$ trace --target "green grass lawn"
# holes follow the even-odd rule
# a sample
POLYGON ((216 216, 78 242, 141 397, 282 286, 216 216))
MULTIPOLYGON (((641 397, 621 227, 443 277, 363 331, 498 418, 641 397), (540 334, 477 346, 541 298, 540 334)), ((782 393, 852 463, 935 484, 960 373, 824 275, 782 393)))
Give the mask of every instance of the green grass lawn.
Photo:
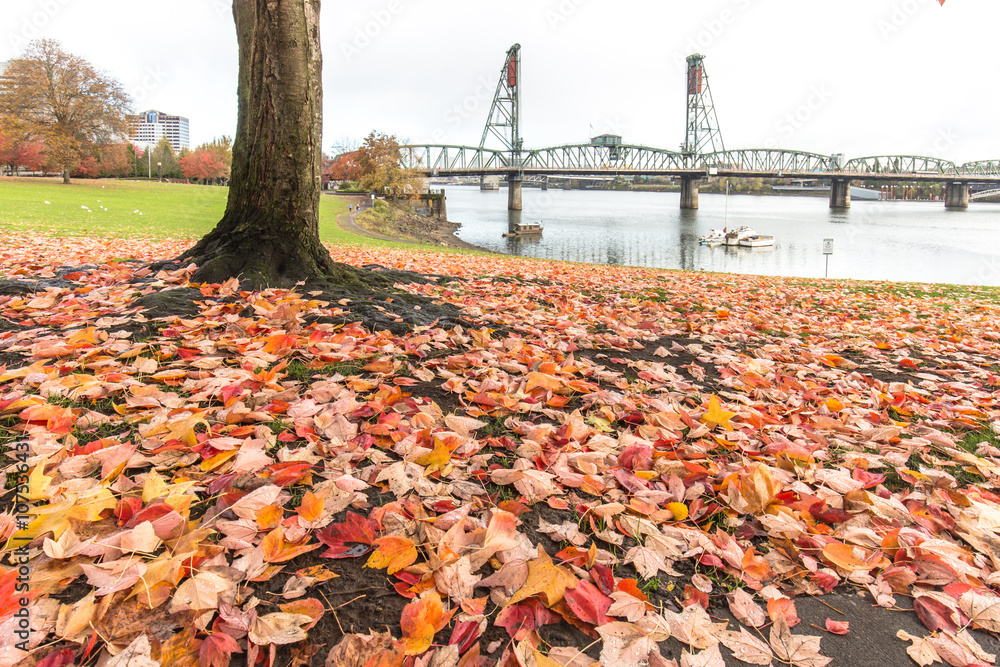
MULTIPOLYGON (((23 178, 0 178, 0 231, 63 237, 84 236, 166 239, 198 239, 213 228, 225 210, 228 188, 224 187, 106 179, 96 180, 78 179, 67 185, 58 178, 23 178)), ((408 245, 377 240, 344 231, 336 223, 336 216, 347 212, 347 203, 336 197, 322 196, 320 210, 320 237, 327 243, 398 247, 408 245)))

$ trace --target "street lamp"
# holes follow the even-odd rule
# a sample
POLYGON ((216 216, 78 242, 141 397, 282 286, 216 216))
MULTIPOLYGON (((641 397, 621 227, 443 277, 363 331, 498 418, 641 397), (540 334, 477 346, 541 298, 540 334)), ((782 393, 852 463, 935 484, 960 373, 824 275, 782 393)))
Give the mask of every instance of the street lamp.
POLYGON ((162 182, 162 162, 158 162, 158 177, 160 182, 162 182))

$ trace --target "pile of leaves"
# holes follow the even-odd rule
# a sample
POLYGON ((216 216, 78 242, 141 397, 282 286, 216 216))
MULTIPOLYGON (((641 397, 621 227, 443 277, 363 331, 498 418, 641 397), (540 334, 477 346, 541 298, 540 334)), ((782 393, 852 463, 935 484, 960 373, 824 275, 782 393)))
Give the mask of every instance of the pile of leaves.
POLYGON ((0 264, 0 434, 7 472, 0 525, 0 666, 129 665, 523 666, 784 664, 823 667, 822 642, 861 631, 834 608, 822 626, 800 622, 801 602, 829 594, 854 597, 868 607, 912 609, 925 631, 899 631, 899 643, 917 664, 993 665, 993 634, 1000 632, 1000 448, 999 292, 976 287, 939 294, 917 286, 687 273, 383 249, 330 248, 340 261, 458 278, 396 287, 458 308, 475 327, 422 326, 401 334, 371 329, 351 315, 356 300, 296 290, 241 291, 237 283, 191 284, 192 266, 153 271, 142 263, 178 254, 184 244, 27 239, 6 244, 0 264), (188 299, 190 308, 155 318, 143 298, 168 291, 188 299))

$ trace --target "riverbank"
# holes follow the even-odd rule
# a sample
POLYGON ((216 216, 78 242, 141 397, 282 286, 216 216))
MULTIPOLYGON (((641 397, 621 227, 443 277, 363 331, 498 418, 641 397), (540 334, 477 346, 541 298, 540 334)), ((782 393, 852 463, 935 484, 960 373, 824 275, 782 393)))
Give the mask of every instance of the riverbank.
POLYGON ((364 209, 360 214, 356 211, 343 214, 338 217, 338 224, 347 231, 382 240, 416 243, 482 252, 493 252, 458 238, 455 234, 461 227, 461 223, 442 220, 415 212, 411 206, 401 203, 376 200, 372 207, 364 209))

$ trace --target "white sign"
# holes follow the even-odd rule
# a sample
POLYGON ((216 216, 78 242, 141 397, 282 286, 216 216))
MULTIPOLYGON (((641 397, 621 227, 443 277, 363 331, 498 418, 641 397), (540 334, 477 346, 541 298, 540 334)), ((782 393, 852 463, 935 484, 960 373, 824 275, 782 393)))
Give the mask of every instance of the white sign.
POLYGON ((823 239, 823 255, 829 255, 833 254, 833 249, 834 239, 830 238, 823 239))

